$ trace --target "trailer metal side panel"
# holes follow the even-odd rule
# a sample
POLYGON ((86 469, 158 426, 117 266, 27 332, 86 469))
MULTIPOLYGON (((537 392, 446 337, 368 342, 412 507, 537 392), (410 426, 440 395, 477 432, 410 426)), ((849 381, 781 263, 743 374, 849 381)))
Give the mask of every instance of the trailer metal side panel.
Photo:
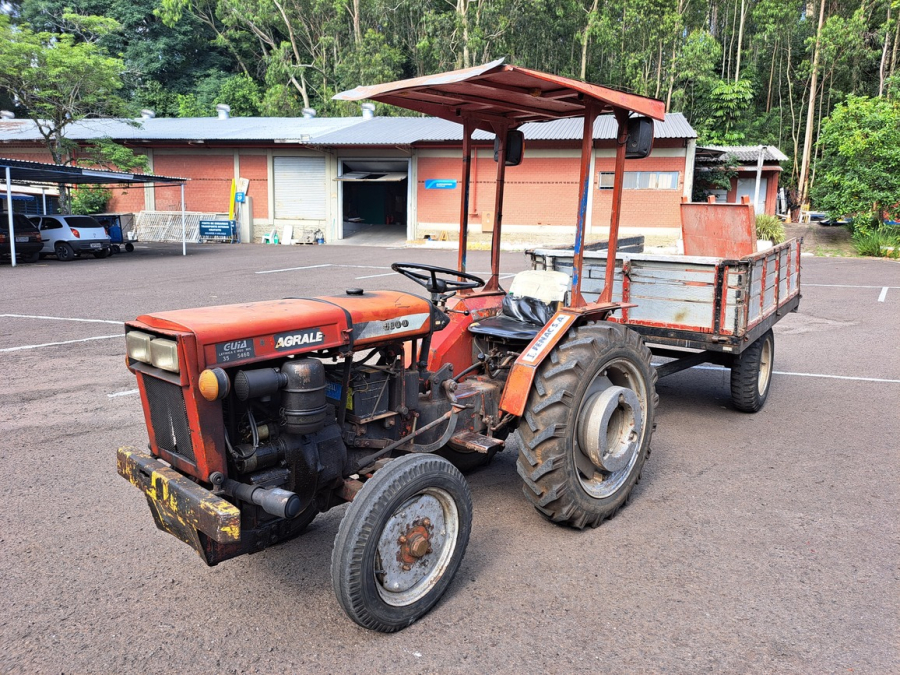
MULTIPOLYGON (((609 320, 626 324, 648 337, 648 341, 682 347, 688 346, 738 353, 756 334, 776 321, 786 311, 795 310, 799 297, 800 240, 791 241, 737 260, 682 255, 664 256, 617 252, 612 301, 637 305, 626 309, 609 320)), ((585 252, 582 293, 588 302, 596 301, 602 291, 606 251, 585 252)), ((537 249, 528 252, 534 269, 547 269, 572 273, 573 255, 571 250, 537 249)))

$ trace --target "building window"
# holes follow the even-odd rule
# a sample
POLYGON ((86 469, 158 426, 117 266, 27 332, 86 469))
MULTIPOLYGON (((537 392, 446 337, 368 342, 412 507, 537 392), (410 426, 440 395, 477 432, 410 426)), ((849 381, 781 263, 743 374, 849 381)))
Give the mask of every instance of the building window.
MULTIPOLYGON (((666 190, 674 190, 678 188, 679 178, 679 172, 675 171, 670 172, 648 171, 637 172, 626 171, 624 175, 623 189, 643 189, 666 190)), ((612 189, 614 185, 614 172, 599 172, 597 185, 600 190, 612 189)))

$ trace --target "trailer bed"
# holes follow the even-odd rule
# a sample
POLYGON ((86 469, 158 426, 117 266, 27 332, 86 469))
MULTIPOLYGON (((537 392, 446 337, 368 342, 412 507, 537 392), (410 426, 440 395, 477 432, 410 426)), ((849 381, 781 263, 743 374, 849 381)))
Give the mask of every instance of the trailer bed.
MULTIPOLYGON (((609 320, 625 324, 642 335, 655 352, 664 353, 666 347, 738 354, 768 330, 787 313, 798 310, 800 296, 800 258, 802 239, 792 239, 782 244, 738 259, 676 255, 668 256, 617 252, 612 300, 626 306, 609 320)), ((596 301, 603 288, 607 251, 585 251, 581 292, 588 302, 596 301)), ((574 255, 572 250, 541 248, 528 251, 533 269, 545 269, 572 273, 574 255)))

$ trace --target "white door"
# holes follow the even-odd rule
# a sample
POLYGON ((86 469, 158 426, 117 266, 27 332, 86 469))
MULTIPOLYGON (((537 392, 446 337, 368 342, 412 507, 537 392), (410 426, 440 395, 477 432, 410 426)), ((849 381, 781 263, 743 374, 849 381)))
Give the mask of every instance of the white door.
MULTIPOLYGON (((736 199, 737 203, 741 203, 742 197, 746 195, 752 204, 754 198, 756 183, 755 177, 753 178, 739 178, 737 184, 737 195, 736 199)), ((767 177, 761 177, 760 181, 759 196, 759 200, 755 205, 755 215, 766 214, 765 205, 767 190, 767 177)))
POLYGON ((274 215, 276 219, 293 219, 324 220, 326 216, 326 194, 325 157, 273 157, 274 177, 274 215))

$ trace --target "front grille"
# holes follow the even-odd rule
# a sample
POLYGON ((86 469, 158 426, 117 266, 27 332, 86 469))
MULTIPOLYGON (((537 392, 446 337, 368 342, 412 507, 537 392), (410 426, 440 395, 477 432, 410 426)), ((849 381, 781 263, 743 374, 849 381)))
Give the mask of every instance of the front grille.
POLYGON ((158 448, 172 454, 177 454, 193 463, 196 463, 191 437, 183 391, 180 386, 146 375, 143 379, 151 416, 151 423, 158 448))

